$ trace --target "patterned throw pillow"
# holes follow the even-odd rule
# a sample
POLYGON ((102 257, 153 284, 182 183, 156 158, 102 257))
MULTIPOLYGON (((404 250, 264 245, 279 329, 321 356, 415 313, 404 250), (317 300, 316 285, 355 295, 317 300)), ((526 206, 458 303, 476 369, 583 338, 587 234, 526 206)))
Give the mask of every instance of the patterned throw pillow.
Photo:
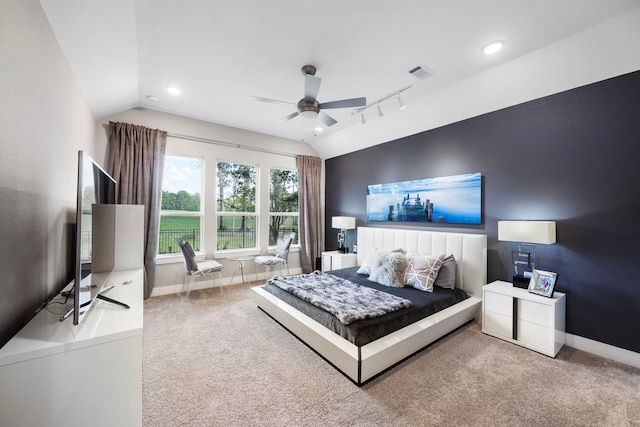
POLYGON ((370 280, 389 287, 404 287, 405 283, 405 276, 409 262, 407 257, 401 252, 392 251, 378 255, 374 261, 369 279, 370 280))
POLYGON ((450 255, 444 258, 442 265, 437 275, 434 285, 444 288, 453 289, 455 288, 456 278, 456 261, 454 255, 450 255))
POLYGON ((409 257, 409 264, 404 279, 406 284, 422 291, 433 292, 433 287, 435 280, 444 260, 444 255, 434 256, 427 256, 418 254, 414 254, 409 257))

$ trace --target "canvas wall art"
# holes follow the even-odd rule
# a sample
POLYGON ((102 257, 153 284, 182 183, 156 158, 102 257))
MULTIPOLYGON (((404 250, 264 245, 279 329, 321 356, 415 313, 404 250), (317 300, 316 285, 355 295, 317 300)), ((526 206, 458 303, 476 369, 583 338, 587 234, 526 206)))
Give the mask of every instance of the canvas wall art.
POLYGON ((383 184, 367 185, 367 221, 427 222, 471 224, 481 224, 481 173, 471 173, 460 175, 383 184))

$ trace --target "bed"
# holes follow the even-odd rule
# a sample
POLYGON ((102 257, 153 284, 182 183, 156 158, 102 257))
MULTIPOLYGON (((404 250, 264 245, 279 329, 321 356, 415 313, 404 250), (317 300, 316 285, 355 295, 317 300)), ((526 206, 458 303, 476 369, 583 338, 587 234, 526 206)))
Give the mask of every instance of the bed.
POLYGON ((359 227, 357 240, 358 250, 357 259, 360 266, 374 247, 389 250, 402 248, 408 252, 428 255, 453 254, 456 261, 456 287, 466 292, 467 298, 451 306, 364 345, 357 345, 265 290, 265 285, 252 288, 254 299, 258 307, 305 343, 355 383, 361 385, 445 335, 476 318, 480 311, 482 288, 486 283, 486 235, 429 231, 410 229, 398 229, 359 227))

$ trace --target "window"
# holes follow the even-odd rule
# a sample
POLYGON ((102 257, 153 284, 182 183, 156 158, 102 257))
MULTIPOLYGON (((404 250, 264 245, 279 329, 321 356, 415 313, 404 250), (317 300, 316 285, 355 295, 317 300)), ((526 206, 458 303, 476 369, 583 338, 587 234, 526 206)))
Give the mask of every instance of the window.
POLYGON ((168 254, 179 253, 180 249, 176 243, 174 236, 190 242, 196 251, 202 250, 201 233, 202 203, 201 199, 202 173, 202 159, 194 157, 172 156, 165 156, 162 190, 162 197, 160 219, 160 231, 158 245, 158 254, 168 254))
POLYGON ((256 206, 256 188, 257 166, 223 162, 217 162, 216 214, 217 234, 217 250, 253 248, 257 247, 256 240, 256 225, 257 221, 256 206))
POLYGON ((276 245, 279 238, 292 232, 296 233, 295 244, 298 240, 298 220, 299 216, 298 199, 298 175, 297 171, 278 169, 271 169, 270 174, 269 238, 269 246, 276 245))

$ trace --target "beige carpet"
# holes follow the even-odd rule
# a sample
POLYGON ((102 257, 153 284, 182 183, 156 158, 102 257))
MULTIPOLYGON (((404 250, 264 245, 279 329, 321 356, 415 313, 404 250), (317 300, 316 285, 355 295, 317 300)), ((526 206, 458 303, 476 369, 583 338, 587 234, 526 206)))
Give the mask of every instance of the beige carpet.
POLYGON ((248 285, 191 292, 189 298, 173 295, 148 299, 144 307, 143 382, 143 426, 171 426, 640 426, 640 370, 623 365, 566 347, 553 359, 482 334, 478 323, 470 324, 453 333, 360 388, 355 385, 255 306, 248 285))

